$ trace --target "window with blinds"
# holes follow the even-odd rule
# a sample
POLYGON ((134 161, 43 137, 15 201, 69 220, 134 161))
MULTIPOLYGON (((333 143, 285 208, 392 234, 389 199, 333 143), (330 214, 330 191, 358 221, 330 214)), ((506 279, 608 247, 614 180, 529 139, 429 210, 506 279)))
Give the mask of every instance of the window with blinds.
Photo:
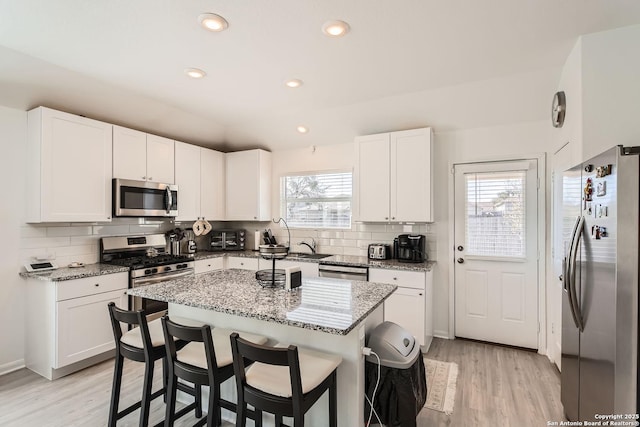
POLYGON ((283 215, 290 227, 307 228, 351 228, 352 200, 352 172, 339 172, 337 173, 318 173, 302 175, 286 176, 281 178, 281 207, 283 215))
POLYGON ((525 193, 526 171, 508 171, 504 172, 472 173, 465 174, 466 188, 466 253, 469 255, 525 258, 525 193))

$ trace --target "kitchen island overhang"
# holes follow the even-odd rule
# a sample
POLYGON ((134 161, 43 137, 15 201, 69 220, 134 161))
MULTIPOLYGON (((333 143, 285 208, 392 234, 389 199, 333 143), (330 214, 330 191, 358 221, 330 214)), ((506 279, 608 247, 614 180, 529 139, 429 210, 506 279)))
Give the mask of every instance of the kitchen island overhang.
MULTIPOLYGON (((350 427, 364 425, 364 361, 362 350, 365 344, 365 334, 383 321, 383 301, 397 289, 394 285, 326 278, 303 278, 302 287, 289 292, 279 288, 264 288, 257 283, 254 272, 243 270, 223 270, 127 290, 129 294, 169 302, 169 315, 184 317, 205 322, 214 326, 260 334, 269 338, 269 344, 281 343, 292 344, 339 355, 344 359, 337 372, 338 384, 338 418, 340 426, 350 427)), ((304 417, 312 425, 328 425, 327 410, 327 394, 304 417)), ((231 380, 223 384, 222 393, 231 400, 235 400, 235 385, 231 380)), ((272 425, 272 418, 265 417, 265 425, 272 425)), ((224 411, 225 417, 233 421, 233 415, 224 411)))

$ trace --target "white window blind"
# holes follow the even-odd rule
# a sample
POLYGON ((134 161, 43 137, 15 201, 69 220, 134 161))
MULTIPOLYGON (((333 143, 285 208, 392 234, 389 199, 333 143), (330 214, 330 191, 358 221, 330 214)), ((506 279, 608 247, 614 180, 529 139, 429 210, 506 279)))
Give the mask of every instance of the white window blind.
POLYGON ((290 176, 286 176, 281 179, 281 196, 283 216, 290 227, 309 228, 351 228, 352 178, 352 172, 339 172, 337 173, 320 173, 290 176))
POLYGON ((467 193, 466 224, 466 251, 469 255, 525 258, 525 194, 526 171, 509 171, 504 172, 470 173, 465 175, 467 193))

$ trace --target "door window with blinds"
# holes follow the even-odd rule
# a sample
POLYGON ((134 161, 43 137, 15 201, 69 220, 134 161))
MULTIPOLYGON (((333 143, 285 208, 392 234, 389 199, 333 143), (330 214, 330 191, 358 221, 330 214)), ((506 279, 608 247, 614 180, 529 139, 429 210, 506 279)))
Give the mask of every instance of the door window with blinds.
POLYGON ((525 219, 526 171, 517 171, 492 172, 480 173, 465 173, 466 199, 466 255, 490 257, 525 258, 525 247, 525 219))
POLYGON ((322 228, 347 229, 351 228, 352 202, 352 172, 332 172, 330 173, 314 173, 285 176, 281 178, 281 206, 282 214, 290 227, 305 228, 322 228))

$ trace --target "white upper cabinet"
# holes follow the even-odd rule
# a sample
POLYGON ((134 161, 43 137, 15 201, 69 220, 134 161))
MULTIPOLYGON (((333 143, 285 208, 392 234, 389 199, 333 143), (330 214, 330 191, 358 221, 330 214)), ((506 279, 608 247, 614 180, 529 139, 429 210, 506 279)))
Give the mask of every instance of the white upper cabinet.
POLYGON ((184 221, 194 221, 201 216, 200 212, 201 204, 201 192, 200 147, 176 141, 175 144, 175 182, 178 186, 178 215, 175 220, 184 221))
POLYGON ((365 136, 356 138, 356 151, 357 161, 356 165, 358 210, 358 220, 363 222, 390 221, 390 182, 389 177, 390 171, 389 152, 390 142, 389 133, 365 136))
POLYGON ((433 222, 432 189, 432 134, 430 128, 419 129, 358 137, 355 139, 356 151, 356 179, 357 221, 366 222, 433 222))
POLYGON ((152 181, 173 184, 175 180, 174 175, 174 144, 173 140, 118 126, 113 126, 113 175, 117 178, 152 181))
POLYGON ((421 129, 390 133, 390 181, 391 191, 390 206, 391 220, 405 222, 433 222, 432 190, 433 180, 431 128, 421 129))
POLYGON ((175 181, 178 186, 178 216, 175 220, 184 221, 193 221, 200 217, 210 220, 224 220, 224 172, 225 168, 224 153, 176 141, 175 146, 175 181))
POLYGON ((27 217, 27 222, 83 222, 111 221, 112 139, 112 125, 83 117, 53 110, 43 107, 39 107, 28 112, 27 217))
POLYGON ((225 220, 225 157, 224 153, 209 149, 201 148, 200 159, 200 180, 201 184, 200 193, 201 197, 200 216, 204 217, 209 220, 225 220))
POLYGON ((225 153, 226 167, 226 220, 268 221, 272 219, 271 214, 271 153, 260 149, 225 153))

